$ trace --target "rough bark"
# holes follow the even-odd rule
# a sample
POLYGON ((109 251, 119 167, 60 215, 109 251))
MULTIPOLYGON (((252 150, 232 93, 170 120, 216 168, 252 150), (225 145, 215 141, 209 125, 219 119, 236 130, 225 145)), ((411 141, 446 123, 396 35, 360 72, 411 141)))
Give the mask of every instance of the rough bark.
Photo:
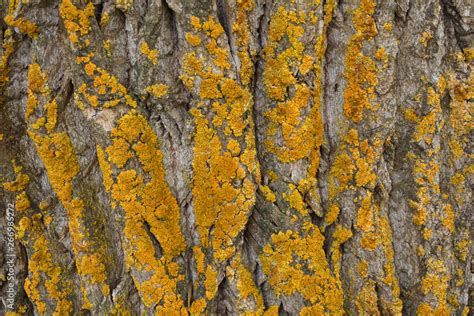
POLYGON ((249 314, 468 315, 470 301, 471 269, 473 90, 472 8, 468 0, 338 0, 143 0, 87 1, 3 0, 1 7, 0 114, 1 218, 2 227, 0 264, 6 269, 0 278, 4 312, 34 315, 92 314, 97 315, 249 314), (8 204, 15 207, 15 280, 8 280, 8 204), (12 310, 6 300, 9 283, 14 282, 16 293, 12 310))

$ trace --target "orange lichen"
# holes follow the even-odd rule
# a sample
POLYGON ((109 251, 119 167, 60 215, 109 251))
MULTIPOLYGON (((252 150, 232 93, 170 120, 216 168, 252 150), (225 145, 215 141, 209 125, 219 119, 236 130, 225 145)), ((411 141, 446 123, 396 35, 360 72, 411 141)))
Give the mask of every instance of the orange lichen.
POLYGON ((464 263, 467 259, 469 255, 469 248, 471 244, 470 234, 466 230, 462 230, 459 234, 460 238, 455 244, 454 249, 455 247, 455 253, 458 258, 464 263))
POLYGON ((28 226, 26 233, 27 237, 22 237, 26 242, 31 243, 33 251, 28 261, 28 268, 30 275, 25 281, 24 287, 25 291, 36 307, 40 314, 50 314, 59 315, 72 313, 73 304, 69 299, 72 289, 72 282, 67 279, 63 274, 64 272, 58 260, 53 258, 53 254, 50 248, 50 244, 46 236, 43 231, 45 227, 42 227, 40 214, 36 214, 31 217, 23 217, 21 221, 25 231, 28 226), (52 299, 57 304, 54 310, 50 309, 52 299), (42 287, 46 290, 46 295, 43 294, 42 287))
POLYGON ((418 117, 416 113, 413 109, 406 109, 404 112, 404 116, 406 120, 412 123, 414 123, 418 121, 418 117))
POLYGON ((215 39, 211 39, 207 45, 206 46, 207 49, 210 55, 213 56, 213 63, 218 67, 222 69, 229 69, 230 65, 228 61, 228 56, 227 49, 219 47, 215 39))
POLYGON ((137 107, 137 103, 128 93, 126 88, 120 83, 116 77, 109 74, 106 70, 99 67, 91 61, 91 57, 93 57, 93 53, 91 53, 84 57, 78 57, 76 62, 80 64, 84 64, 84 71, 93 81, 91 85, 88 85, 84 83, 79 87, 78 92, 80 94, 84 97, 91 106, 95 108, 100 106, 106 108, 114 107, 120 104, 125 104, 132 108, 137 107), (98 96, 93 94, 94 92, 108 99, 99 104, 98 96), (88 90, 94 89, 96 91, 88 92, 88 90))
POLYGON ((238 47, 237 55, 240 60, 241 65, 239 74, 243 85, 248 85, 253 75, 253 69, 254 65, 252 59, 256 54, 256 52, 250 50, 250 43, 251 33, 249 23, 249 12, 254 9, 255 5, 254 0, 240 0, 236 2, 237 6, 236 11, 236 18, 232 26, 232 30, 235 36, 238 47))
MULTIPOLYGON (((205 304, 201 300, 211 300, 215 295, 217 290, 219 265, 236 255, 236 248, 234 242, 245 226, 251 209, 255 202, 256 187, 254 180, 259 178, 256 159, 251 110, 252 98, 248 84, 250 73, 240 80, 235 78, 234 71, 231 67, 232 60, 228 51, 227 41, 221 41, 224 31, 221 25, 211 16, 208 20, 201 22, 197 17, 191 17, 191 24, 194 30, 187 35, 188 40, 199 36, 201 43, 196 46, 196 51, 188 53, 183 58, 181 79, 189 90, 199 101, 191 111, 194 118, 196 129, 194 136, 193 181, 194 211, 196 215, 196 224, 200 242, 198 247, 200 251, 195 251, 199 286, 204 288, 206 295, 196 297, 200 310, 205 304)), ((244 31, 240 30, 238 42, 240 45, 244 31)), ((247 55, 242 49, 239 56, 247 55)))
POLYGON ((357 310, 360 315, 381 315, 378 307, 378 296, 376 290, 376 283, 372 280, 367 280, 365 284, 362 287, 356 299, 355 303, 357 310))
POLYGON ((429 40, 433 38, 433 34, 427 31, 423 31, 425 32, 422 32, 420 37, 419 39, 419 43, 426 47, 427 47, 429 40))
POLYGON ((206 33, 208 37, 215 40, 219 38, 224 32, 224 30, 221 24, 215 22, 213 17, 211 15, 208 20, 203 23, 202 24, 202 30, 206 33))
POLYGON ((226 268, 226 275, 232 283, 236 285, 236 289, 239 294, 237 297, 236 304, 237 310, 239 314, 247 315, 252 314, 262 314, 264 307, 263 298, 253 278, 252 274, 243 263, 239 254, 237 254, 226 268))
POLYGON ((103 184, 106 190, 110 191, 111 188, 113 183, 112 174, 112 169, 110 165, 105 156, 106 154, 102 148, 98 144, 96 147, 98 160, 100 168, 102 172, 102 176, 103 184))
POLYGON ((329 225, 333 224, 337 219, 340 212, 340 209, 338 205, 334 203, 334 205, 333 203, 329 209, 329 210, 324 219, 326 224, 329 225))
POLYGON ((3 183, 3 188, 8 191, 13 192, 19 192, 25 190, 25 189, 28 184, 30 180, 29 176, 27 174, 23 173, 23 167, 19 165, 18 166, 14 160, 12 162, 14 169, 16 179, 10 182, 3 183))
POLYGON ((62 270, 58 261, 53 263, 52 255, 49 248, 49 242, 44 232, 45 228, 42 224, 42 214, 38 213, 32 214, 31 204, 25 190, 29 182, 29 176, 23 172, 23 168, 12 161, 16 178, 15 180, 4 184, 4 188, 10 191, 17 192, 22 191, 16 197, 15 210, 22 215, 18 223, 16 230, 16 234, 24 246, 28 245, 31 250, 28 260, 28 270, 30 273, 24 284, 24 288, 29 298, 41 314, 45 314, 52 300, 56 301, 56 306, 54 314, 69 313, 72 308, 72 303, 68 298, 71 292, 70 285, 65 277, 61 277, 62 270), (40 290, 43 286, 45 290, 40 290))
MULTIPOLYGON (((10 71, 8 64, 9 59, 14 51, 14 40, 12 35, 12 31, 9 27, 4 33, 3 36, 2 51, 2 55, 0 59, 0 88, 3 88, 9 80, 8 76, 10 71)), ((0 100, 4 99, 0 95, 0 100)))
POLYGON ((373 16, 375 9, 375 2, 372 0, 362 0, 359 6, 354 12, 352 16, 352 21, 355 29, 355 33, 350 40, 346 52, 346 61, 345 76, 347 84, 344 94, 344 112, 347 118, 351 119, 354 123, 358 123, 362 120, 364 111, 372 108, 371 102, 375 97, 374 89, 378 81, 376 76, 377 74, 377 68, 374 61, 363 53, 363 42, 372 40, 378 33, 376 25, 373 16))
POLYGON ((449 140, 449 146, 450 150, 453 155, 454 159, 460 159, 464 154, 465 153, 463 148, 460 142, 456 139, 453 139, 449 140))
POLYGON ((193 26, 196 31, 201 30, 202 26, 201 22, 199 18, 195 16, 191 16, 190 21, 191 25, 193 26))
POLYGON ((201 38, 197 35, 192 34, 192 33, 187 32, 185 35, 186 41, 193 46, 197 46, 201 44, 201 38))
POLYGON ((393 24, 389 22, 387 22, 383 24, 383 27, 386 31, 391 32, 393 29, 393 24))
POLYGON ((307 229, 301 234, 289 230, 285 232, 281 232, 272 235, 271 243, 265 246, 260 257, 262 262, 262 268, 274 290, 276 295, 289 295, 298 293, 312 305, 305 308, 305 313, 318 314, 330 313, 333 314, 342 314, 342 308, 343 296, 341 285, 332 275, 326 262, 323 248, 324 238, 317 227, 309 223, 307 229))
POLYGON ((380 47, 376 52, 375 51, 374 58, 379 61, 383 62, 385 68, 386 64, 387 66, 388 60, 388 56, 386 52, 384 47, 380 47))
MULTIPOLYGON (((103 46, 106 53, 107 58, 112 56, 112 47, 111 49, 112 44, 111 40, 104 40, 102 43, 103 46)), ((102 23, 102 20, 101 21, 102 23)))
POLYGON ((158 60, 158 51, 155 49, 150 49, 150 48, 147 42, 143 41, 141 45, 140 46, 140 52, 145 55, 148 60, 154 65, 156 65, 158 60))
POLYGON ((185 249, 185 241, 181 232, 179 207, 166 182, 162 162, 163 158, 156 135, 144 117, 136 112, 131 111, 118 120, 118 125, 112 132, 112 145, 107 148, 108 159, 120 170, 115 177, 111 192, 112 198, 120 204, 125 214, 125 226, 124 230, 126 239, 124 246, 127 253, 126 262, 127 266, 133 268, 132 276, 144 304, 148 306, 161 302, 157 308, 157 312, 162 313, 184 310, 184 304, 177 291, 177 283, 184 279, 179 266, 173 259, 185 249), (119 143, 127 143, 127 157, 125 161, 114 158, 120 155, 119 143), (130 159, 136 159, 140 167, 135 169, 123 169, 125 162, 130 159), (159 243, 162 253, 157 252, 150 235, 154 236, 159 243), (148 181, 143 177, 142 172, 147 174, 148 181), (147 277, 138 277, 135 272, 147 277))
POLYGON ((26 194, 26 192, 22 192, 16 196, 16 204, 15 202, 16 211, 21 212, 22 212, 30 208, 30 202, 26 194))
POLYGON ((47 113, 45 126, 48 132, 50 133, 55 129, 57 121, 57 111, 58 107, 56 99, 53 100, 45 105, 45 109, 47 113))
POLYGON ((264 50, 266 63, 263 74, 263 78, 266 92, 270 99, 278 101, 284 100, 288 87, 297 83, 297 81, 290 69, 291 64, 303 65, 303 69, 307 68, 308 58, 303 60, 303 56, 304 44, 298 40, 304 34, 304 28, 299 25, 300 21, 291 18, 297 12, 287 10, 281 5, 275 14, 271 18, 267 44, 264 50), (278 54, 276 49, 279 42, 286 36, 290 45, 290 47, 278 54))
POLYGON ((368 274, 368 268, 369 266, 367 261, 362 261, 358 264, 357 269, 357 270, 359 274, 362 278, 366 278, 368 274))
MULTIPOLYGON (((451 311, 447 304, 447 289, 449 285, 450 276, 442 260, 436 260, 432 258, 428 258, 427 268, 428 270, 426 274, 423 278, 421 284, 421 290, 424 295, 432 295, 435 299, 437 303, 437 307, 432 309, 434 314, 447 315, 451 313, 451 311)), ((430 309, 432 308, 425 303, 430 309)))
MULTIPOLYGON (((59 200, 66 210, 69 218, 69 231, 72 241, 76 264, 79 273, 88 284, 104 283, 105 278, 105 266, 102 251, 89 236, 89 232, 84 219, 86 206, 83 200, 74 196, 73 191, 73 180, 79 172, 79 166, 71 140, 66 132, 56 131, 57 108, 56 99, 51 101, 50 90, 47 84, 47 78, 37 63, 30 65, 28 72, 28 94, 34 94, 37 99, 47 100, 32 109, 30 115, 40 117, 35 123, 31 123, 32 119, 27 119, 29 136, 33 141, 45 167, 51 185, 59 200), (87 268, 80 264, 85 256, 95 256, 101 260, 95 265, 87 268), (46 122, 46 117, 49 121, 45 124, 37 122, 46 122)), ((102 284, 99 286, 108 286, 102 284)))
POLYGON ((80 40, 81 37, 88 35, 92 28, 91 27, 90 18, 94 17, 94 5, 91 1, 83 8, 85 9, 80 9, 73 4, 71 0, 63 0, 60 2, 59 9, 60 15, 63 21, 64 26, 69 34, 69 39, 72 44, 76 45, 80 48, 89 46, 88 40, 80 40))
POLYGON ((295 84, 295 96, 285 102, 279 103, 277 107, 267 112, 266 115, 270 120, 271 124, 268 131, 269 137, 274 138, 278 133, 278 127, 280 127, 284 142, 283 146, 277 146, 270 138, 265 141, 266 148, 277 156, 283 162, 292 162, 309 156, 315 144, 306 140, 311 139, 315 139, 319 144, 320 131, 319 126, 320 122, 319 107, 313 106, 308 117, 304 121, 300 116, 307 106, 311 95, 311 91, 306 85, 300 84, 295 84))
POLYGON ((261 185, 259 188, 266 200, 272 203, 274 203, 276 200, 276 196, 274 192, 267 186, 265 186, 261 185))
POLYGON ((5 23, 9 26, 12 27, 16 28, 27 35, 32 38, 36 38, 38 34, 39 30, 39 27, 34 23, 30 21, 24 19, 20 17, 20 18, 15 19, 12 14, 7 14, 4 18, 5 23))
POLYGON ((28 71, 27 80, 28 78, 28 88, 32 93, 36 93, 43 94, 47 92, 46 89, 46 76, 42 71, 38 63, 34 63, 29 66, 28 71))
POLYGON ((167 85, 163 84, 153 84, 155 85, 148 86, 146 89, 146 91, 153 95, 154 97, 158 99, 163 97, 163 96, 167 95, 169 87, 167 85))
POLYGON ((450 205, 452 204, 447 204, 444 209, 445 217, 442 221, 442 222, 444 226, 449 232, 453 233, 455 228, 455 222, 454 224, 455 216, 452 206, 450 205))
POLYGON ((288 194, 287 193, 283 193, 282 197, 289 203, 289 206, 297 211, 302 215, 306 215, 307 211, 301 194, 297 189, 295 185, 291 184, 290 183, 289 188, 290 190, 288 194))
POLYGON ((216 280, 217 276, 217 271, 214 270, 211 266, 207 266, 204 283, 206 290, 206 298, 209 300, 213 299, 216 296, 217 292, 217 287, 218 285, 216 280))
POLYGON ((195 175, 193 193, 195 197, 195 208, 197 216, 197 221, 203 245, 208 246, 210 240, 214 251, 214 257, 219 260, 228 259, 234 248, 229 243, 243 228, 247 220, 247 214, 255 198, 253 186, 245 177, 245 173, 240 165, 238 157, 234 157, 227 151, 221 154, 222 147, 221 142, 213 130, 207 126, 206 118, 196 108, 191 112, 195 118, 197 127, 195 139, 195 151, 196 155, 193 164, 195 175), (211 234, 216 237, 212 238, 208 237, 208 230, 213 224, 215 228, 211 234), (242 187, 235 187, 234 181, 242 181, 242 187), (232 225, 228 222, 228 218, 233 218, 232 225))
POLYGON ((330 191, 329 193, 331 199, 338 193, 346 189, 349 183, 353 178, 353 172, 355 167, 350 156, 345 153, 342 153, 336 156, 330 171, 330 191), (337 183, 334 181, 337 180, 337 183))
POLYGON ((368 192, 367 191, 367 195, 362 199, 360 208, 358 210, 357 222, 356 222, 355 226, 360 229, 364 232, 368 232, 374 228, 374 208, 372 204, 372 193, 368 192))

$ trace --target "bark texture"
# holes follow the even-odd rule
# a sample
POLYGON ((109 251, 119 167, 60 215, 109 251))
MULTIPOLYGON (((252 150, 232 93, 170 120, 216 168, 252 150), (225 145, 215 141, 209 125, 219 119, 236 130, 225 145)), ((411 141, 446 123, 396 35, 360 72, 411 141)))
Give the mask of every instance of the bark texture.
POLYGON ((472 2, 465 0, 97 0, 1 0, 0 114, 1 224, 6 228, 8 204, 15 204, 15 299, 12 310, 7 303, 7 230, 0 236, 0 265, 6 268, 0 279, 3 306, 0 313, 36 315, 90 314, 95 315, 197 315, 201 314, 310 315, 334 314, 365 315, 468 315, 470 301, 473 158, 472 2))

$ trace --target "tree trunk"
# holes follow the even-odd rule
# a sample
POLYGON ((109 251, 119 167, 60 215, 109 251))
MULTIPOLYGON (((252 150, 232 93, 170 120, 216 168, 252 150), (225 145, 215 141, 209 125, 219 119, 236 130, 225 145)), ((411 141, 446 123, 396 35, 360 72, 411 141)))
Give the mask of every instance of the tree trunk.
POLYGON ((239 314, 294 315, 348 314, 353 315, 468 315, 470 301, 471 265, 473 90, 472 8, 468 0, 348 0, 205 0, 27 1, 3 0, 1 8, 0 114, 1 218, 2 227, 0 263, 5 269, 0 276, 3 305, 0 312, 25 314, 160 315, 239 314))

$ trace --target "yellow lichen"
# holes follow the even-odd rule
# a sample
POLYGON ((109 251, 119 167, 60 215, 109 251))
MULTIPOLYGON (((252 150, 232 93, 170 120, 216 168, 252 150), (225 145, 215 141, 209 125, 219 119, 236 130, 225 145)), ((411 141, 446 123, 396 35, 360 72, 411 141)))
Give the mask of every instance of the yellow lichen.
POLYGON ((122 10, 127 11, 133 4, 133 0, 116 0, 116 7, 122 10))
POLYGON ((303 215, 307 214, 307 211, 301 194, 292 183, 289 185, 290 193, 283 193, 283 198, 289 203, 290 207, 294 209, 303 215))
POLYGON ((7 14, 4 18, 5 22, 8 26, 17 28, 17 29, 26 34, 30 37, 32 38, 36 38, 38 34, 39 30, 39 27, 34 23, 30 21, 24 19, 20 17, 20 18, 15 19, 11 14, 7 14))
POLYGON ((271 243, 265 246, 261 255, 262 267, 277 296, 284 295, 289 295, 297 293, 310 302, 312 306, 305 308, 305 313, 318 314, 330 313, 333 314, 342 314, 342 307, 343 297, 341 285, 332 275, 326 262, 323 248, 324 238, 321 234, 316 226, 309 224, 307 230, 301 234, 294 232, 290 230, 272 235, 271 243))
POLYGON ((337 204, 333 204, 329 209, 329 210, 325 217, 325 223, 328 225, 330 225, 336 221, 340 212, 340 209, 338 205, 337 204))
POLYGON ((455 222, 454 224, 455 217, 453 209, 451 205, 452 204, 447 204, 444 209, 445 217, 442 222, 444 226, 449 232, 453 233, 455 228, 455 222))
POLYGON ((192 33, 187 32, 185 35, 186 41, 193 46, 197 46, 201 44, 201 38, 197 35, 192 34, 192 33))
POLYGON ((375 282, 372 280, 367 280, 365 284, 362 287, 357 297, 355 304, 360 315, 381 315, 378 307, 378 296, 375 287, 375 282))
MULTIPOLYGON (((447 304, 447 289, 449 284, 450 276, 442 260, 436 260, 432 258, 428 259, 427 267, 428 271, 423 278, 421 284, 421 290, 424 295, 432 295, 435 299, 437 303, 436 307, 432 309, 432 307, 425 303, 424 309, 431 309, 433 314, 442 315, 449 315, 451 311, 447 304)), ((417 310, 420 312, 420 309, 417 310)))
POLYGON ((263 298, 258 288, 257 287, 252 274, 243 263, 239 254, 235 256, 226 270, 226 274, 233 283, 235 282, 239 294, 236 305, 239 314, 247 315, 256 314, 262 314, 264 307, 263 298))
MULTIPOLYGON (((0 88, 3 88, 9 80, 8 76, 10 71, 10 66, 9 68, 8 62, 14 51, 14 42, 15 42, 13 38, 11 29, 7 29, 3 35, 2 51, 2 55, 0 58, 0 88)), ((0 100, 4 99, 0 95, 0 100)))
POLYGON ((344 112, 347 118, 351 119, 354 123, 358 123, 362 120, 364 111, 372 108, 371 102, 375 97, 374 88, 378 81, 376 76, 377 72, 377 68, 374 61, 369 57, 364 54, 362 49, 364 42, 372 40, 378 33, 376 25, 373 16, 375 9, 375 1, 371 0, 362 0, 352 16, 352 21, 355 29, 355 33, 350 40, 346 52, 346 61, 345 76, 347 84, 344 94, 344 112))
POLYGON ((427 31, 423 31, 419 39, 419 43, 426 47, 427 47, 429 40, 433 38, 433 34, 427 31))
POLYGON ((272 190, 267 186, 260 185, 260 190, 263 194, 266 200, 272 203, 274 203, 276 200, 276 196, 272 190))
POLYGON ((110 165, 105 156, 106 155, 103 149, 98 145, 96 146, 98 161, 99 161, 99 165, 102 172, 102 178, 104 186, 107 191, 110 191, 111 187, 113 183, 112 174, 112 169, 110 165))
POLYGON ((38 64, 32 63, 28 70, 28 92, 38 99, 46 100, 31 110, 30 116, 36 116, 40 118, 33 124, 31 118, 27 119, 29 136, 33 141, 45 168, 50 183, 59 200, 63 204, 69 218, 68 224, 72 242, 72 248, 75 256, 76 266, 80 275, 84 277, 84 281, 91 285, 99 283, 104 287, 105 273, 104 259, 101 248, 89 236, 88 229, 85 224, 85 201, 73 195, 73 180, 79 172, 79 166, 71 140, 66 132, 58 131, 56 126, 57 114, 57 104, 55 99, 51 100, 50 90, 47 84, 47 79, 38 64), (94 266, 87 266, 81 265, 82 260, 90 256, 100 258, 94 266))
POLYGON ((355 226, 360 229, 364 232, 368 232, 374 228, 374 208, 372 204, 372 193, 368 192, 366 196, 362 199, 360 208, 358 209, 358 213, 356 225, 355 226))
POLYGON ((404 113, 404 116, 407 121, 414 123, 418 121, 418 117, 416 113, 413 109, 406 109, 404 113))
POLYGON ((24 168, 19 165, 18 166, 14 160, 13 159, 12 163, 16 177, 14 181, 3 183, 3 188, 8 191, 13 192, 19 192, 25 190, 25 189, 28 184, 30 180, 29 176, 26 174, 22 172, 24 168))
POLYGON ((146 91, 153 95, 154 97, 158 99, 163 97, 163 96, 167 95, 169 87, 167 85, 163 84, 153 84, 155 85, 148 86, 146 89, 146 91))
POLYGON ((387 22, 383 24, 383 27, 386 31, 391 32, 393 29, 393 24, 389 22, 387 22))
POLYGON ((24 288, 29 298, 33 303, 40 314, 49 314, 58 315, 67 314, 72 311, 73 305, 70 297, 72 290, 72 283, 69 278, 64 276, 64 269, 61 265, 60 260, 54 257, 50 243, 45 232, 45 228, 42 222, 42 218, 41 214, 35 214, 33 215, 26 215, 20 219, 19 226, 19 236, 22 242, 31 246, 32 252, 28 261, 28 269, 30 273, 29 277, 25 280, 24 288), (55 305, 51 302, 56 302, 55 309, 48 308, 55 305))
POLYGON ((387 66, 388 60, 388 56, 386 52, 384 47, 380 47, 376 52, 375 51, 374 58, 379 61, 383 62, 385 68, 387 66))
POLYGON ((158 51, 155 49, 150 49, 150 48, 147 42, 143 41, 141 45, 140 46, 140 52, 145 55, 148 60, 154 65, 156 65, 158 60, 158 51))
POLYGON ((163 302, 157 308, 157 312, 165 314, 172 311, 184 310, 184 302, 179 296, 177 290, 177 283, 183 280, 184 276, 180 271, 179 264, 172 260, 186 248, 184 238, 181 232, 179 207, 166 182, 162 162, 163 158, 156 135, 144 117, 134 111, 130 111, 118 120, 118 125, 112 132, 113 144, 106 149, 109 159, 119 170, 118 174, 113 176, 114 182, 111 190, 112 198, 119 203, 125 214, 125 226, 124 231, 126 239, 124 246, 127 254, 126 265, 141 274, 146 278, 137 278, 135 274, 131 275, 146 306, 151 306, 158 302, 163 302), (140 167, 136 169, 124 169, 124 160, 116 159, 120 154, 121 147, 115 144, 127 143, 127 160, 136 159, 140 167), (156 252, 150 234, 154 236, 159 243, 162 250, 162 254, 156 252), (148 181, 140 174, 147 174, 148 181))
POLYGON ((91 25, 90 20, 94 15, 94 5, 91 1, 83 8, 85 9, 80 9, 73 4, 71 0, 63 0, 60 2, 59 9, 60 15, 63 21, 64 26, 69 34, 69 39, 72 45, 76 45, 80 48, 89 46, 89 42, 86 40, 82 40, 81 38, 89 34, 91 30, 91 25))
MULTIPOLYGON (((218 266, 235 255, 236 248, 233 242, 245 226, 251 208, 254 204, 256 187, 253 179, 258 178, 251 111, 252 99, 247 74, 244 80, 234 79, 228 47, 219 39, 224 33, 222 26, 212 16, 204 22, 195 17, 191 17, 191 24, 194 30, 187 35, 188 40, 199 38, 201 43, 196 46, 196 51, 185 55, 182 62, 182 73, 181 78, 188 89, 199 101, 191 111, 194 118, 196 129, 194 140, 193 181, 194 211, 196 215, 196 225, 200 240, 199 252, 195 251, 198 271, 198 284, 202 284, 206 293, 205 299, 209 300, 213 298, 216 292, 218 266)), ((244 30, 240 29, 238 42, 241 43, 244 30)), ((241 51, 240 56, 247 55, 241 51)))

